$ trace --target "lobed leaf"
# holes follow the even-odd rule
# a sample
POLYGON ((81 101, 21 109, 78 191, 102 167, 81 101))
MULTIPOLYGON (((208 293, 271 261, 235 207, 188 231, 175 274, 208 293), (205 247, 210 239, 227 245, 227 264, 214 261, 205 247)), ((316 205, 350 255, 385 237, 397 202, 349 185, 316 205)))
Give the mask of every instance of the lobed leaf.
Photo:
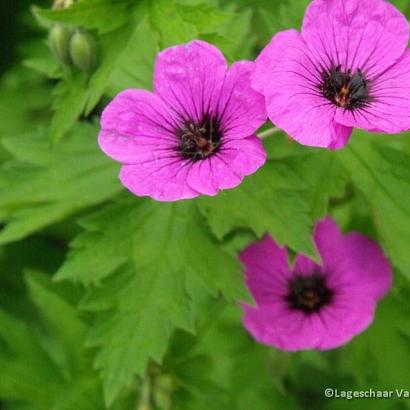
POLYGON ((4 164, 0 174, 0 212, 4 213, 3 219, 7 224, 0 232, 0 244, 22 239, 31 233, 88 207, 105 201, 120 191, 121 187, 117 179, 117 165, 104 156, 99 149, 96 142, 97 126, 82 123, 74 127, 68 138, 55 145, 51 145, 43 132, 31 133, 22 136, 3 139, 3 144, 15 159, 4 164))
POLYGON ((237 228, 249 228, 260 237, 268 231, 278 243, 289 246, 293 249, 317 259, 317 254, 311 236, 313 221, 309 213, 309 194, 307 187, 299 177, 284 163, 269 161, 256 173, 248 178, 236 189, 224 191, 215 197, 201 197, 200 206, 201 210, 207 218, 214 233, 220 238, 237 228))
POLYGON ((399 268, 404 275, 410 278, 410 255, 407 245, 410 241, 410 178, 410 155, 384 144, 377 143, 374 136, 368 136, 363 133, 358 133, 357 137, 352 140, 345 150, 341 151, 339 155, 346 169, 351 173, 351 177, 355 185, 362 191, 369 203, 373 214, 375 223, 382 243, 393 264, 399 268))
POLYGON ((159 203, 147 200, 140 203, 129 200, 108 207, 80 222, 87 230, 74 241, 72 254, 57 273, 56 279, 67 279, 79 281, 87 285, 94 283, 96 287, 90 289, 83 306, 95 310, 111 308, 108 312, 102 313, 88 340, 89 345, 98 347, 95 364, 100 371, 104 382, 105 397, 108 404, 112 403, 124 386, 130 383, 134 374, 143 374, 150 358, 159 362, 164 354, 170 334, 175 327, 193 331, 194 308, 192 304, 192 291, 199 289, 213 296, 220 292, 228 299, 246 298, 246 294, 239 273, 239 262, 221 249, 209 233, 193 201, 169 204, 159 203))

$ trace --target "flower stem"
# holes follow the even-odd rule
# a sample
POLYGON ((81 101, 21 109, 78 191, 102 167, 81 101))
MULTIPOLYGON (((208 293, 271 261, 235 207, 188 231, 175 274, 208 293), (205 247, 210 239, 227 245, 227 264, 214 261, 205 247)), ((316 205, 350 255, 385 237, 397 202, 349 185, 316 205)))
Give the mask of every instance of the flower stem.
POLYGON ((148 371, 142 383, 142 385, 139 394, 140 396, 137 408, 137 410, 150 410, 151 408, 150 404, 151 388, 151 382, 149 374, 148 375, 148 371))
POLYGON ((268 129, 264 131, 263 131, 256 135, 261 139, 263 139, 269 136, 279 132, 281 131, 280 129, 276 127, 273 127, 268 129))

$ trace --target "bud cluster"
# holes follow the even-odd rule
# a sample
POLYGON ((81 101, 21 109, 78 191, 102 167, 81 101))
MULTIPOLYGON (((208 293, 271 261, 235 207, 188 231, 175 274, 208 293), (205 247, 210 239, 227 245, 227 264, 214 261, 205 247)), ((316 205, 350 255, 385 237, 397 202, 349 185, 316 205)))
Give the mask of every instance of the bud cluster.
POLYGON ((95 67, 97 58, 97 46, 94 37, 86 30, 82 28, 72 28, 60 23, 56 23, 51 29, 49 33, 49 44, 52 51, 60 63, 64 66, 68 66, 73 65, 80 70, 88 74, 92 72, 95 67))

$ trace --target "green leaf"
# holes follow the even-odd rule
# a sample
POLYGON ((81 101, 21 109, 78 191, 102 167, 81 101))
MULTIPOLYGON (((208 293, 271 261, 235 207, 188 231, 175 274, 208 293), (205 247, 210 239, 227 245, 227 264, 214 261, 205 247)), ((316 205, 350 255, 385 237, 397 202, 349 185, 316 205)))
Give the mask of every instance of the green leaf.
POLYGON ((357 133, 347 147, 339 154, 345 168, 351 173, 351 177, 354 183, 363 193, 369 202, 380 238, 393 264, 399 268, 404 275, 410 278, 410 254, 408 248, 410 236, 410 155, 384 144, 375 141, 375 136, 369 136, 363 133, 357 133))
POLYGON ((271 35, 279 31, 293 28, 299 31, 301 27, 303 18, 306 8, 309 4, 309 0, 279 0, 275 2, 263 1, 258 8, 258 14, 261 19, 259 23, 263 23, 263 28, 271 35))
POLYGON ((408 379, 409 374, 408 363, 402 358, 409 357, 410 351, 409 345, 410 335, 410 310, 407 301, 407 296, 404 291, 401 295, 389 295, 378 306, 374 323, 365 333, 354 339, 352 343, 344 349, 342 359, 349 370, 354 376, 360 386, 384 389, 395 388, 402 388, 403 381, 408 379), (391 346, 390 350, 385 348, 391 346))
MULTIPOLYGON (((106 91, 112 89, 112 79, 125 74, 128 78, 128 82, 124 84, 125 78, 121 78, 120 86, 123 87, 141 88, 150 87, 152 80, 152 73, 153 63, 156 55, 157 47, 156 41, 153 33, 144 16, 146 8, 143 2, 140 7, 135 10, 134 17, 132 23, 119 29, 112 33, 101 36, 99 42, 101 50, 98 59, 98 67, 91 77, 88 84, 89 94, 86 109, 86 114, 90 113, 101 97, 106 91)), ((122 90, 122 88, 117 88, 109 95, 115 95, 115 93, 122 90)))
POLYGON ((193 5, 175 3, 178 13, 185 22, 193 24, 200 33, 211 33, 218 32, 221 26, 225 24, 233 16, 230 13, 224 12, 204 2, 205 3, 197 3, 193 5))
POLYGON ((144 18, 131 35, 127 45, 124 50, 119 56, 112 71, 110 76, 108 94, 113 95, 127 88, 137 88, 152 89, 152 82, 154 61, 158 50, 158 45, 155 37, 147 18, 144 18))
POLYGON ((7 400, 16 400, 29 404, 29 408, 40 409, 69 410, 74 408, 80 410, 103 409, 103 403, 101 387, 97 374, 92 370, 82 347, 84 341, 85 325, 79 318, 76 309, 65 301, 53 288, 48 277, 32 273, 27 278, 31 297, 38 309, 39 317, 34 316, 26 323, 7 314, 0 310, 0 363, 2 370, 2 376, 0 380, 0 398, 7 400))
POLYGON ((167 341, 173 328, 178 327, 192 331, 194 310, 191 298, 192 287, 200 288, 205 292, 215 296, 220 292, 229 299, 247 298, 239 272, 239 264, 237 260, 222 250, 209 233, 193 201, 172 204, 158 203, 147 200, 140 204, 133 199, 104 209, 81 222, 88 231, 79 236, 73 243, 74 250, 66 262, 57 273, 56 278, 80 281, 85 284, 98 283, 107 278, 101 285, 91 289, 83 305, 92 309, 114 308, 101 316, 89 338, 89 345, 100 347, 95 363, 103 378, 106 401, 110 404, 135 373, 142 374, 150 358, 160 361, 167 346, 167 341))
POLYGON ((59 341, 59 344, 70 356, 75 365, 81 362, 81 356, 83 352, 82 344, 77 341, 83 340, 85 335, 86 327, 83 322, 79 319, 76 309, 54 292, 48 278, 35 272, 30 272, 26 277, 27 286, 29 291, 30 297, 40 311, 43 319, 54 338, 59 341), (62 322, 61 318, 64 318, 64 322, 62 322))
POLYGON ((54 114, 49 129, 49 133, 50 139, 54 142, 59 141, 72 126, 79 116, 83 113, 88 97, 88 92, 86 86, 86 80, 84 75, 78 74, 60 82, 53 91, 54 98, 52 107, 54 111, 54 114))
POLYGON ((191 22, 184 20, 177 8, 177 0, 159 0, 150 3, 150 20, 152 25, 159 34, 161 48, 163 48, 188 41, 198 37, 198 31, 195 25, 191 22))
POLYGON ((159 0, 150 3, 150 20, 152 25, 159 34, 161 48, 163 48, 206 36, 212 33, 218 34, 221 28, 233 15, 217 9, 206 2, 197 2, 193 5, 185 4, 181 1, 175 0, 159 0))
POLYGON ((309 188, 309 202, 313 220, 318 220, 327 215, 329 200, 333 198, 337 198, 342 196, 345 190, 346 185, 349 179, 349 175, 341 164, 335 153, 331 151, 323 150, 316 150, 307 152, 293 156, 287 160, 291 168, 306 184, 309 188))
POLYGON ((118 166, 104 155, 99 149, 96 141, 97 127, 84 123, 77 125, 67 139, 55 145, 51 145, 47 138, 41 132, 36 134, 31 133, 17 137, 3 139, 3 144, 9 152, 13 154, 15 160, 4 164, 0 174, 0 212, 3 212, 7 224, 0 233, 0 243, 5 243, 21 239, 33 232, 75 213, 85 208, 99 203, 109 198, 119 192, 121 187, 117 179, 118 166))
POLYGON ((41 18, 56 22, 62 22, 77 27, 83 27, 89 29, 96 29, 102 33, 109 32, 125 23, 130 2, 130 0, 87 0, 75 3, 68 8, 60 9, 42 9, 37 7, 33 7, 33 12, 41 18))
POLYGON ((255 174, 247 178, 240 186, 233 190, 228 190, 212 198, 207 197, 201 198, 200 205, 202 211, 207 218, 213 231, 219 238, 223 238, 226 234, 240 227, 250 228, 260 237, 268 231, 279 244, 290 246, 293 249, 317 259, 315 247, 310 236, 313 224, 312 218, 309 214, 309 194, 306 186, 303 182, 286 164, 271 161, 266 163, 264 167, 255 174))
POLYGON ((229 20, 222 28, 222 33, 224 41, 224 44, 216 43, 216 45, 220 47, 224 54, 233 61, 240 59, 253 59, 253 48, 255 39, 255 35, 252 30, 252 10, 249 8, 239 12, 235 12, 234 17, 229 20))
MULTIPOLYGON (((49 88, 42 77, 25 67, 18 66, 7 72, 2 78, 0 82, 1 93, 0 94, 0 136, 13 135, 27 131, 27 129, 34 129, 40 125, 49 122, 49 114, 50 92, 49 88)), ((3 153, 0 151, 0 159, 3 153)))

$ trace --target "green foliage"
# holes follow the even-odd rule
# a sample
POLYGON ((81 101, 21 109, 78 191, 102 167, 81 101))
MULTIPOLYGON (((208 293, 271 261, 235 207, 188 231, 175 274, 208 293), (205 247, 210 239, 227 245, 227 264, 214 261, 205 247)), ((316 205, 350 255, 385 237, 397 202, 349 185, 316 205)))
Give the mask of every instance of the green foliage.
POLYGON ((403 295, 396 295, 382 302, 378 309, 378 314, 374 324, 363 336, 354 341, 345 353, 346 366, 353 374, 361 386, 377 386, 380 388, 402 388, 403 381, 408 377, 408 367, 406 361, 402 359, 410 355, 409 341, 410 337, 409 308, 404 299, 408 296, 403 295), (387 349, 387 346, 394 346, 394 349, 387 349), (386 353, 380 355, 381 350, 386 353))
POLYGON ((65 23, 74 26, 81 26, 88 29, 95 29, 102 33, 111 31, 126 23, 127 14, 129 10, 131 2, 130 0, 88 0, 75 3, 69 8, 51 10, 47 9, 34 8, 34 12, 41 18, 52 21, 65 23))
POLYGON ((213 198, 201 198, 201 208, 208 220, 213 230, 218 237, 222 238, 236 227, 250 227, 259 237, 268 231, 279 243, 288 245, 293 249, 314 257, 317 255, 310 237, 313 222, 309 214, 309 195, 306 184, 286 165, 278 162, 269 162, 260 171, 248 178, 237 189, 226 191, 213 198))
POLYGON ((342 166, 335 153, 327 151, 319 151, 315 152, 306 152, 293 156, 289 160, 289 165, 292 170, 296 172, 309 188, 308 195, 309 206, 314 220, 322 219, 327 213, 330 198, 339 198, 344 194, 346 185, 348 181, 348 174, 342 166))
POLYGON ((104 314, 90 335, 89 345, 101 347, 96 359, 96 365, 101 371, 104 382, 106 400, 110 404, 124 385, 129 383, 134 372, 143 374, 149 358, 160 361, 165 351, 170 333, 174 326, 193 331, 193 319, 192 292, 198 288, 212 295, 216 295, 220 292, 229 299, 240 299, 246 296, 239 279, 239 265, 235 258, 219 248, 203 224, 195 206, 190 203, 173 204, 169 205, 146 201, 138 206, 133 200, 116 204, 92 215, 81 222, 88 232, 78 237, 73 243, 74 251, 67 261, 57 273, 56 278, 78 280, 85 284, 107 280, 88 293, 82 307, 94 310, 113 308, 110 313, 104 314), (218 266, 218 274, 215 278, 215 266, 218 266), (101 255, 101 249, 107 250, 101 255))
POLYGON ((22 67, 18 67, 1 78, 0 83, 1 90, 0 97, 0 136, 13 135, 25 132, 29 129, 40 125, 43 121, 49 117, 48 107, 49 103, 49 92, 45 86, 45 81, 41 76, 26 68, 22 67))
POLYGON ((31 273, 27 277, 27 282, 30 298, 42 318, 41 322, 34 321, 26 323, 0 310, 0 361, 3 371, 0 381, 0 395, 6 400, 25 400, 34 409, 51 409, 66 410, 74 408, 85 409, 90 409, 102 408, 102 399, 100 383, 90 367, 82 346, 86 325, 79 319, 77 310, 52 290, 49 279, 38 274, 31 273))
MULTIPOLYGON (((408 136, 389 136, 356 132, 346 148, 336 152, 300 146, 279 131, 263 140, 270 161, 236 188, 211 197, 169 204, 133 197, 118 182, 119 165, 105 156, 98 147, 99 116, 108 101, 125 88, 151 89, 155 55, 165 47, 197 38, 216 44, 231 62, 241 59, 252 60, 277 31, 300 26, 308 0, 135 0, 59 0, 60 8, 51 8, 51 1, 38 0, 30 13, 30 1, 6 2, 1 16, 6 57, 1 63, 0 100, 0 407, 9 410, 200 410, 345 409, 345 400, 325 400, 323 390, 327 386, 343 390, 405 388, 410 376, 406 359, 409 355, 410 199, 410 145, 408 136), (379 242, 395 269, 394 288, 378 306, 374 325, 344 347, 330 352, 285 353, 257 343, 242 329, 240 301, 250 303, 237 254, 250 242, 269 232, 280 244, 319 260, 311 236, 315 222, 331 213, 345 231, 359 231, 379 242), (96 46, 92 51, 95 66, 83 73, 66 54, 66 47, 76 30, 86 31, 96 46), (49 32, 56 24, 68 31, 58 39, 63 55, 50 48, 49 32)), ((352 409, 408 409, 408 400, 355 400, 352 409)), ((408 0, 393 0, 394 4, 410 17, 408 0)))
POLYGON ((97 126, 81 123, 74 127, 65 140, 56 145, 51 145, 43 132, 30 133, 16 137, 10 137, 2 140, 4 146, 15 158, 3 164, 0 175, 0 214, 3 220, 8 222, 7 226, 0 232, 0 243, 5 243, 23 238, 35 231, 62 219, 82 209, 99 203, 109 198, 120 190, 116 178, 117 166, 102 155, 98 149, 96 142, 97 126))
POLYGON ((356 186, 365 195, 374 216, 374 223, 377 228, 381 240, 394 265, 400 269, 402 273, 410 277, 410 255, 407 244, 410 240, 410 155, 394 148, 376 141, 374 136, 370 137, 360 134, 340 155, 347 170, 351 171, 351 177, 356 186))
POLYGON ((62 22, 72 27, 82 27, 98 30, 97 48, 93 57, 98 60, 98 67, 89 77, 66 68, 60 73, 61 81, 54 90, 56 97, 53 107, 55 113, 50 130, 51 140, 59 140, 70 128, 78 117, 84 113, 88 115, 94 108, 106 90, 117 90, 118 77, 124 87, 123 73, 132 79, 125 85, 135 87, 147 87, 151 82, 153 62, 157 49, 196 38, 214 36, 225 44, 223 37, 217 34, 217 28, 233 19, 234 15, 222 12, 204 2, 195 5, 183 4, 179 1, 159 0, 154 2, 144 1, 134 3, 127 0, 88 0, 74 4, 71 8, 53 10, 33 9, 35 14, 47 28, 54 22, 62 22), (137 69, 143 66, 147 67, 142 70, 137 69))

